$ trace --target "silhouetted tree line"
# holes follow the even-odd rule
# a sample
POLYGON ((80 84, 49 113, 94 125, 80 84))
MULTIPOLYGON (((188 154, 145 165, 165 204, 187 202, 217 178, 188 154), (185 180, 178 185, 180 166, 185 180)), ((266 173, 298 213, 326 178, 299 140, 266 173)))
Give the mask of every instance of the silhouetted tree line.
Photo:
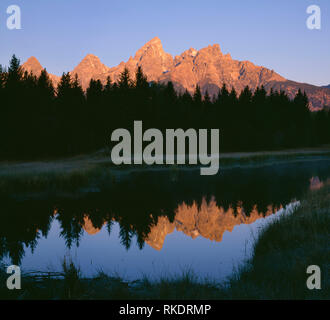
POLYGON ((224 84, 217 96, 212 97, 197 86, 193 95, 186 92, 178 95, 171 81, 167 84, 149 83, 141 68, 137 67, 134 82, 126 68, 116 83, 112 82, 109 76, 105 85, 98 80, 91 80, 88 89, 84 92, 77 77, 73 77, 68 73, 64 73, 56 89, 44 69, 38 77, 23 70, 18 59, 13 55, 7 71, 0 66, 0 158, 5 159, 15 159, 70 155, 97 150, 109 145, 111 133, 115 128, 125 128, 132 130, 134 120, 142 120, 144 129, 157 128, 164 130, 168 128, 221 128, 221 151, 248 151, 294 147, 313 146, 330 142, 330 120, 329 111, 309 112, 307 95, 299 90, 294 99, 290 100, 285 92, 272 91, 268 94, 262 86, 253 92, 247 87, 239 94, 233 89, 229 90, 224 84))

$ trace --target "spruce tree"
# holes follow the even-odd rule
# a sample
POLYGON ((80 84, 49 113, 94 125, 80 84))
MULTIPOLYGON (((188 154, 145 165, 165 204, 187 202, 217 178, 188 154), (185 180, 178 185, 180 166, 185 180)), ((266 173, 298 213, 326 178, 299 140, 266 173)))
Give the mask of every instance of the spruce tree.
POLYGON ((141 66, 138 66, 136 71, 135 80, 135 88, 138 89, 143 89, 148 88, 149 85, 147 79, 146 75, 144 74, 141 66))
POLYGON ((129 71, 126 66, 123 71, 120 75, 118 83, 119 88, 123 90, 127 90, 131 88, 132 86, 132 80, 131 80, 129 71))

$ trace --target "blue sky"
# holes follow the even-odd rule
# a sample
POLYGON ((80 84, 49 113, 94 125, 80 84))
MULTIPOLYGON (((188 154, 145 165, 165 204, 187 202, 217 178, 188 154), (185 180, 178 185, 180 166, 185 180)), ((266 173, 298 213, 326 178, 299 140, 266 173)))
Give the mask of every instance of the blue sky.
POLYGON ((59 75, 64 71, 72 70, 87 53, 94 53, 108 66, 114 66, 134 55, 137 50, 146 42, 156 36, 161 39, 165 50, 174 56, 191 47, 199 49, 210 44, 219 43, 223 53, 230 53, 234 59, 251 61, 258 65, 262 65, 274 70, 288 79, 320 85, 330 84, 330 0, 324 0, 214 0, 166 1, 152 0, 135 1, 89 0, 0 0, 0 64, 7 65, 13 52, 23 61, 32 56, 36 56, 49 72, 59 75), (20 5, 22 13, 22 30, 7 30, 6 25, 7 16, 6 11, 8 6, 13 4, 20 5), (320 5, 322 15, 322 30, 310 30, 306 27, 307 7, 312 4, 320 5))

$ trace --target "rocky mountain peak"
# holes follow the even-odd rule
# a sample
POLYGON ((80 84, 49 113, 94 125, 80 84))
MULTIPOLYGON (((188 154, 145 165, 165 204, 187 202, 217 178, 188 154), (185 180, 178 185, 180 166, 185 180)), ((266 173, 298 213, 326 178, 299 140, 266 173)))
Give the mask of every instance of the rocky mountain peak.
MULTIPOLYGON (((22 69, 30 73, 31 71, 35 76, 39 77, 41 73, 44 68, 40 63, 36 57, 32 56, 22 65, 22 69)), ((51 74, 48 73, 48 75, 54 86, 56 87, 60 79, 58 76, 51 74)))
POLYGON ((147 57, 150 58, 158 58, 160 57, 166 59, 171 58, 172 60, 172 56, 164 51, 163 46, 159 38, 155 37, 149 41, 138 50, 135 55, 134 59, 139 61, 140 60, 147 57))
POLYGON ((29 58, 22 66, 23 69, 28 72, 32 72, 34 75, 39 76, 43 68, 38 59, 33 56, 29 58))
POLYGON ((158 37, 154 37, 154 38, 150 40, 145 44, 141 47, 139 51, 145 51, 150 49, 151 48, 161 50, 163 50, 162 42, 161 41, 158 37))
POLYGON ((175 57, 175 60, 180 61, 184 59, 193 59, 197 56, 198 52, 196 49, 192 48, 189 49, 185 51, 180 55, 175 57))
POLYGON ((86 71, 87 70, 84 69, 89 68, 93 70, 98 73, 105 72, 106 72, 110 69, 102 63, 98 57, 92 54, 87 54, 83 59, 73 71, 73 73, 78 73, 86 71))
POLYGON ((113 74, 112 78, 114 79, 118 78, 118 73, 121 72, 124 67, 128 68, 132 76, 134 77, 135 71, 138 66, 141 66, 144 72, 148 77, 149 81, 158 81, 161 74, 170 70, 173 66, 173 60, 172 56, 164 51, 162 44, 159 38, 155 37, 149 41, 137 51, 134 57, 129 59, 127 63, 123 64, 120 68, 113 68, 113 74))
POLYGON ((223 55, 221 51, 220 46, 219 44, 213 44, 215 45, 210 45, 206 47, 199 50, 199 54, 201 54, 211 56, 217 58, 221 58, 223 55))
POLYGON ((81 84, 84 89, 88 87, 89 83, 92 78, 98 78, 100 74, 107 73, 110 69, 102 63, 100 59, 96 56, 92 54, 87 54, 83 59, 74 69, 71 73, 74 77, 76 73, 81 82, 81 84))

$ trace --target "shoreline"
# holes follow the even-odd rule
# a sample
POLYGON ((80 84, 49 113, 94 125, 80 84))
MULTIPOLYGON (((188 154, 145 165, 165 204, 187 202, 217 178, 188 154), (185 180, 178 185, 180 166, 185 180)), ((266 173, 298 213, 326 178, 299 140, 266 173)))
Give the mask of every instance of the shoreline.
MULTIPOLYGON (((156 172, 154 173, 167 171, 170 176, 175 176, 181 172, 186 171, 195 171, 200 169, 201 165, 125 165, 117 166, 113 164, 105 154, 105 150, 97 153, 56 160, 25 162, 0 162, 0 194, 8 196, 26 195, 37 197, 56 195, 60 195, 65 197, 70 196, 84 195, 89 192, 97 192, 102 188, 111 188, 116 186, 117 182, 123 179, 127 179, 131 173, 156 172)), ((294 163, 300 163, 314 161, 330 161, 330 147, 322 147, 324 148, 304 149, 297 149, 281 151, 241 153, 228 153, 220 156, 219 176, 223 170, 227 170, 240 168, 245 169, 287 164, 294 163)))
MULTIPOLYGON (((144 164, 140 165, 133 164, 129 165, 116 165, 111 162, 110 157, 106 155, 106 151, 102 150, 88 155, 81 155, 65 158, 29 161, 0 161, 0 176, 10 173, 17 174, 23 174, 31 172, 36 173, 44 173, 49 171, 56 172, 68 172, 79 169, 86 169, 97 166, 111 167, 114 171, 119 170, 128 170, 165 169, 175 167, 186 169, 195 168, 200 168, 201 164, 193 165, 180 165, 176 164, 172 165, 163 164, 159 165, 148 165, 144 164)), ((232 152, 220 154, 219 158, 220 166, 220 170, 237 165, 244 166, 253 164, 256 165, 262 165, 266 162, 273 161, 280 161, 284 162, 295 161, 302 161, 307 160, 313 157, 321 157, 321 161, 325 157, 330 157, 330 146, 324 146, 326 147, 312 148, 292 149, 273 151, 241 152, 232 152)))

